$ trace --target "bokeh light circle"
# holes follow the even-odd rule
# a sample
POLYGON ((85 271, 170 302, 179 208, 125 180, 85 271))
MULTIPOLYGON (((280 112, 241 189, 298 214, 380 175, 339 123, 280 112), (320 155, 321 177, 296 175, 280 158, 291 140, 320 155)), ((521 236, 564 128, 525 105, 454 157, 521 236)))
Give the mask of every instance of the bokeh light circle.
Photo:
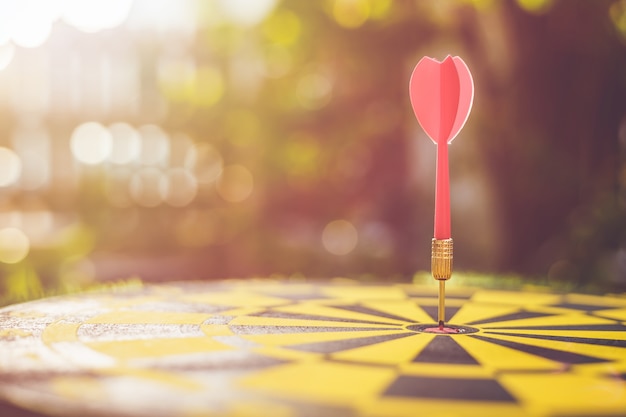
POLYGON ((340 219, 329 222, 325 227, 322 233, 322 243, 325 249, 332 254, 337 255, 346 255, 354 250, 358 242, 358 234, 357 230, 353 224, 346 220, 340 219))
POLYGON ((147 167, 140 170, 133 175, 130 182, 129 187, 131 198, 139 205, 149 208, 159 206, 163 201, 164 193, 163 191, 165 187, 164 185, 165 177, 159 169, 151 167, 147 167))
POLYGON ((264 72, 267 77, 274 78, 279 78, 287 75, 293 66, 293 58, 290 52, 286 47, 278 45, 269 45, 264 56, 264 72))
POLYGON ((22 169, 22 162, 18 155, 12 150, 4 147, 0 147, 0 187, 4 187, 12 185, 17 182, 20 177, 22 169))
POLYGON ((270 13, 277 3, 277 0, 256 0, 252 1, 246 0, 218 0, 218 5, 225 16, 234 23, 246 26, 251 26, 259 23, 270 13))
POLYGON ((0 71, 4 69, 12 62, 15 52, 15 48, 12 43, 8 43, 0 46, 0 71))
POLYGON ((170 147, 170 140, 168 135, 159 126, 150 124, 139 127, 139 133, 141 137, 141 142, 140 163, 147 165, 158 165, 166 163, 169 157, 170 147))
POLYGON ((109 130, 99 123, 95 122, 88 122, 80 125, 73 131, 71 138, 71 150, 74 157, 79 161, 86 164, 94 165, 102 162, 110 156, 112 145, 112 139, 109 130))
POLYGON ((9 264, 13 264, 19 262, 25 258, 29 252, 30 248, 30 242, 27 236, 19 229, 11 227, 0 229, 0 262, 9 264))
POLYGON ((115 123, 109 126, 109 130, 112 138, 112 147, 109 159, 112 162, 116 164, 127 164, 132 162, 138 158, 141 147, 141 143, 139 134, 133 127, 126 123, 115 123))
POLYGON ((254 186, 253 174, 245 167, 241 165, 230 165, 225 167, 216 184, 218 193, 225 201, 232 202, 241 202, 247 199, 252 193, 254 186))
POLYGON ((82 0, 65 0, 65 6, 63 12, 62 19, 69 24, 84 32, 93 33, 105 29, 113 28, 120 25, 127 19, 134 0, 92 0, 88 1, 82 0))
POLYGON ((26 48, 35 48, 44 44, 51 34, 52 26, 52 22, 44 17, 40 19, 24 19, 20 25, 14 25, 11 32, 12 38, 16 45, 26 48))
POLYGON ((297 42, 300 35, 302 25, 297 14, 288 10, 280 10, 275 13, 266 20, 263 26, 263 31, 265 35, 273 44, 286 45, 291 45, 297 42))
POLYGON ((190 154, 189 161, 189 165, 193 167, 193 172, 200 183, 211 183, 217 180, 221 174, 224 166, 223 162, 223 158, 219 151, 212 145, 207 143, 203 143, 195 146, 195 150, 190 154))
POLYGON ((549 10, 553 4, 553 0, 517 0, 517 4, 524 10, 531 13, 537 14, 541 14, 549 10))
POLYGON ((370 1, 366 0, 335 0, 333 5, 332 12, 333 16, 338 24, 347 28, 356 28, 364 24, 367 20, 370 14, 370 1))
POLYGON ((163 194, 165 202, 174 207, 183 207, 191 203, 197 195, 197 182, 194 176, 187 170, 183 168, 175 168, 168 170, 164 185, 165 189, 163 194))
POLYGON ((20 188, 27 190, 37 190, 47 185, 51 179, 51 171, 49 161, 45 154, 31 150, 29 150, 21 153, 22 165, 23 167, 20 180, 20 188))
POLYGON ((309 73, 302 77, 298 83, 296 90, 297 97, 301 105, 305 108, 311 110, 315 110, 323 107, 331 100, 332 94, 332 82, 328 77, 321 73, 309 73))

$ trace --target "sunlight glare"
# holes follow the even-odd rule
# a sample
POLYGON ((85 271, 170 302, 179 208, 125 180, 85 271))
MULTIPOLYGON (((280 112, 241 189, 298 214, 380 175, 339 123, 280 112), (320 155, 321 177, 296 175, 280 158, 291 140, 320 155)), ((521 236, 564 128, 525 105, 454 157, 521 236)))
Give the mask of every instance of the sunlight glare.
POLYGON ((109 131, 99 123, 95 122, 88 122, 82 124, 75 129, 71 137, 71 150, 74 157, 79 161, 85 164, 94 165, 103 162, 109 155, 111 151, 111 135, 109 131))
POLYGON ((131 0, 92 0, 88 1, 82 0, 66 0, 64 9, 62 15, 62 19, 69 24, 84 32, 91 33, 106 29, 110 29, 120 25, 125 21, 129 14, 133 1, 131 0))
POLYGON ((276 0, 256 0, 252 1, 246 0, 218 0, 219 5, 226 17, 236 24, 239 24, 245 26, 252 26, 261 22, 274 8, 277 2, 276 0))

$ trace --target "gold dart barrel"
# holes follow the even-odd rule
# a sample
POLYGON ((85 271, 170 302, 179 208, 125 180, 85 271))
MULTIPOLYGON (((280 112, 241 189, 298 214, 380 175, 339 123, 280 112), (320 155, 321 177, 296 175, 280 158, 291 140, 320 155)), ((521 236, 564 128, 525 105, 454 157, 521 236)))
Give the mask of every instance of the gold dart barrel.
POLYGON ((432 276, 439 281, 438 314, 438 320, 439 328, 443 330, 445 319, 445 281, 451 278, 453 266, 453 239, 438 239, 432 238, 431 265, 432 276))
POLYGON ((451 277, 453 266, 453 239, 438 239, 432 238, 431 267, 433 278, 440 281, 444 281, 450 279, 451 277))

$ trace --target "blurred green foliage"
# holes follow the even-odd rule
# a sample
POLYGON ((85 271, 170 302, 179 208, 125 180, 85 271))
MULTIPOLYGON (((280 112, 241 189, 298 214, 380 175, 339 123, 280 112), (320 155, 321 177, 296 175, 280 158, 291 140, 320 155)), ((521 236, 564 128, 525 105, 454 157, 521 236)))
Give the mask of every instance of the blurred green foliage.
MULTIPOLYGON (((476 103, 468 124, 451 149, 453 228, 457 269, 484 271, 486 280, 517 285, 519 280, 564 288, 626 286, 626 0, 515 0, 342 0, 314 1, 282 0, 258 23, 247 25, 216 16, 217 2, 197 2, 197 28, 190 41, 131 34, 130 47, 141 63, 140 113, 124 116, 131 125, 158 124, 170 137, 172 150, 186 138, 195 146, 197 193, 192 202, 181 207, 164 204, 112 204, 110 191, 133 182, 132 171, 109 165, 83 168, 75 195, 58 194, 42 195, 52 211, 76 215, 46 248, 34 248, 20 264, 2 266, 5 302, 137 275, 148 282, 173 279, 303 275, 309 277, 351 276, 363 279, 410 280, 416 271, 429 269, 433 202, 434 149, 422 134, 409 108, 407 87, 409 74, 421 56, 462 55, 475 76, 476 103), (348 221, 358 231, 356 243, 340 230, 327 232, 334 240, 331 246, 322 241, 326 228, 338 218, 348 221), (333 254, 329 248, 354 245, 345 255, 333 254), (223 169, 235 166, 227 179, 223 169)), ((50 121, 60 136, 68 137, 82 118, 58 116, 50 121)), ((107 35, 89 35, 104 48, 116 48, 120 39, 107 35)), ((105 123, 114 122, 109 115, 95 115, 105 123)), ((179 165, 189 164, 184 154, 179 165)), ((124 26, 113 30, 128 34, 124 26)))

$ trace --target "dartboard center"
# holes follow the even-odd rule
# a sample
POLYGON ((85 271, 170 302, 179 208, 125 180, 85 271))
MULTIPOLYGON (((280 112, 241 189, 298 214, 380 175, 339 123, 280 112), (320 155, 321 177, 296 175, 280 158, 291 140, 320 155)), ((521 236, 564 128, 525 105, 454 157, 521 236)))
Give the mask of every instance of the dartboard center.
POLYGON ((421 333, 426 333, 446 335, 456 335, 476 333, 479 332, 479 329, 474 327, 446 324, 442 329, 435 323, 430 324, 415 324, 406 326, 406 329, 414 332, 421 333))

